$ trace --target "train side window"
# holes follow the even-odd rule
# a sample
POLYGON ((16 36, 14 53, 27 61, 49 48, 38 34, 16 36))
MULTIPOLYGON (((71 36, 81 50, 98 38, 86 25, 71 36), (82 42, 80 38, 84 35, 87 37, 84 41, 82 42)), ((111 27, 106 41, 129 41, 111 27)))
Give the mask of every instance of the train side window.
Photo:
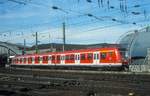
POLYGON ((42 57, 43 61, 45 61, 45 56, 42 57))
POLYGON ((28 58, 30 59, 30 62, 32 62, 32 57, 28 58))
POLYGON ((55 60, 55 56, 52 56, 52 60, 55 60))
POLYGON ((17 61, 18 59, 18 63, 20 63, 20 59, 18 57, 17 61))
POLYGON ((37 61, 39 59, 36 57, 34 57, 35 61, 37 61))
POLYGON ((32 62, 32 57, 29 57, 28 60, 30 62, 32 62))
POLYGON ((43 60, 46 61, 48 61, 48 56, 43 56, 43 60))
POLYGON ((113 56, 113 52, 109 52, 109 56, 113 57, 111 56, 113 56))
POLYGON ((17 63, 19 63, 19 58, 17 58, 17 63))
POLYGON ((101 59, 106 59, 106 53, 101 53, 101 59))
POLYGON ((30 57, 26 58, 28 59, 28 62, 30 62, 30 57))
POLYGON ((31 62, 31 58, 29 57, 28 56, 28 61, 31 62))
POLYGON ((18 64, 18 59, 16 57, 16 61, 18 64))
POLYGON ((70 55, 70 60, 74 60, 74 55, 70 55))
POLYGON ((45 56, 45 60, 48 61, 48 56, 45 56))
POLYGON ((22 58, 20 58, 20 63, 22 63, 22 58))
POLYGON ((20 64, 20 58, 18 59, 19 61, 20 64))
POLYGON ((17 57, 17 63, 19 63, 19 59, 17 57))
POLYGON ((65 58, 65 60, 69 60, 69 55, 66 55, 65 58))
POLYGON ((81 54, 81 60, 85 60, 85 54, 81 54))
POLYGON ((26 62, 26 58, 24 58, 24 62, 26 62))
POLYGON ((88 59, 91 60, 93 59, 93 54, 92 53, 88 53, 87 56, 88 59))
POLYGON ((58 60, 60 60, 60 56, 58 54, 57 59, 58 60))

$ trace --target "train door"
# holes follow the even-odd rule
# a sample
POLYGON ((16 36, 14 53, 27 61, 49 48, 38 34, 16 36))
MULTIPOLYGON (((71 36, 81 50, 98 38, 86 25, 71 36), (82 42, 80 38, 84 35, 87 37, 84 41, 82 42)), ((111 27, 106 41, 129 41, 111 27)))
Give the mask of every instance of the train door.
POLYGON ((34 56, 30 57, 32 58, 31 61, 32 59, 32 63, 33 65, 35 61, 35 57, 34 56))
POLYGON ((42 65, 43 60, 43 56, 39 56, 39 65, 42 65))
POLYGON ((49 64, 53 63, 51 62, 52 58, 50 54, 48 57, 48 64, 49 64))
POLYGON ((80 64, 80 53, 76 53, 75 56, 75 64, 80 64))
POLYGON ((99 64, 100 59, 99 58, 99 52, 94 52, 93 64, 99 64))
POLYGON ((63 53, 61 56, 61 64, 65 64, 65 55, 63 53))

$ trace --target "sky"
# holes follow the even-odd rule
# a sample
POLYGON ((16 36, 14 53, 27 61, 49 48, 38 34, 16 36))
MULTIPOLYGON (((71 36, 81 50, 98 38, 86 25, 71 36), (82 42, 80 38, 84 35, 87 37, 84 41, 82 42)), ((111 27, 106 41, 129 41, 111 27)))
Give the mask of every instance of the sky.
POLYGON ((150 0, 0 0, 0 40, 4 42, 8 42, 12 43, 21 44, 23 45, 24 39, 26 40, 26 45, 31 46, 35 44, 35 33, 38 32, 38 38, 39 44, 52 43, 63 43, 62 23, 65 22, 66 36, 66 43, 71 44, 85 44, 108 43, 116 43, 120 37, 130 31, 143 28, 150 24, 150 0))

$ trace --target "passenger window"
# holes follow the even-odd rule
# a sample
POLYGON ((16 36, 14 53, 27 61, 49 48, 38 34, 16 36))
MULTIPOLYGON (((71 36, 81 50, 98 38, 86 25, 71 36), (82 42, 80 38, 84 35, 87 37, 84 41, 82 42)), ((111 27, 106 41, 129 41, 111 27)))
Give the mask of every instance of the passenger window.
POLYGON ((20 63, 22 63, 22 58, 20 58, 20 63))
POLYGON ((60 56, 57 56, 57 60, 60 60, 60 56))
POLYGON ((43 56, 43 61, 45 61, 45 56, 43 56))
POLYGON ((87 58, 90 60, 94 59, 93 58, 93 54, 92 53, 88 53, 87 58))
POLYGON ((81 60, 85 60, 85 54, 81 54, 81 60))
POLYGON ((29 62, 32 62, 32 57, 29 57, 29 62))
POLYGON ((109 52, 109 56, 113 57, 111 56, 113 56, 113 52, 109 52))
POLYGON ((39 57, 35 57, 35 61, 38 62, 39 61, 39 57))
POLYGON ((26 60, 26 58, 24 58, 24 63, 26 60))
POLYGON ((17 63, 19 63, 19 58, 17 58, 17 63))
POLYGON ((52 56, 52 60, 55 60, 55 56, 52 56))
POLYGON ((43 56, 43 60, 46 61, 48 61, 48 56, 43 56))
POLYGON ((101 53, 101 59, 106 59, 106 53, 101 53))
POLYGON ((74 55, 71 55, 70 58, 70 60, 74 60, 74 55))
POLYGON ((69 60, 69 55, 66 55, 65 58, 65 60, 69 60))

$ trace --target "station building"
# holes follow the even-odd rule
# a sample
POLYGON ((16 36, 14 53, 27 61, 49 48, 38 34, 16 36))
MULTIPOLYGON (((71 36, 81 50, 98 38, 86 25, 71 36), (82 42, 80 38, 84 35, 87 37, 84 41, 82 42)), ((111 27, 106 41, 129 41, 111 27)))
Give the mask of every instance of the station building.
POLYGON ((22 50, 23 46, 19 45, 6 42, 4 42, 0 41, 0 68, 2 66, 6 66, 4 65, 8 63, 8 58, 11 56, 22 54, 22 50))
POLYGON ((121 37, 119 41, 119 44, 123 46, 122 47, 127 49, 128 58, 129 56, 131 59, 130 65, 131 70, 139 71, 143 71, 150 70, 148 58, 150 58, 150 53, 149 55, 150 47, 150 28, 148 25, 148 27, 138 30, 136 30, 130 31, 125 34, 122 36, 121 37))
POLYGON ((121 45, 128 50, 128 53, 129 57, 134 58, 132 59, 145 58, 147 55, 147 49, 150 48, 150 37, 149 39, 150 35, 150 27, 145 27, 147 28, 144 28, 140 30, 138 30, 130 31, 125 34, 120 38, 119 43, 121 45))

